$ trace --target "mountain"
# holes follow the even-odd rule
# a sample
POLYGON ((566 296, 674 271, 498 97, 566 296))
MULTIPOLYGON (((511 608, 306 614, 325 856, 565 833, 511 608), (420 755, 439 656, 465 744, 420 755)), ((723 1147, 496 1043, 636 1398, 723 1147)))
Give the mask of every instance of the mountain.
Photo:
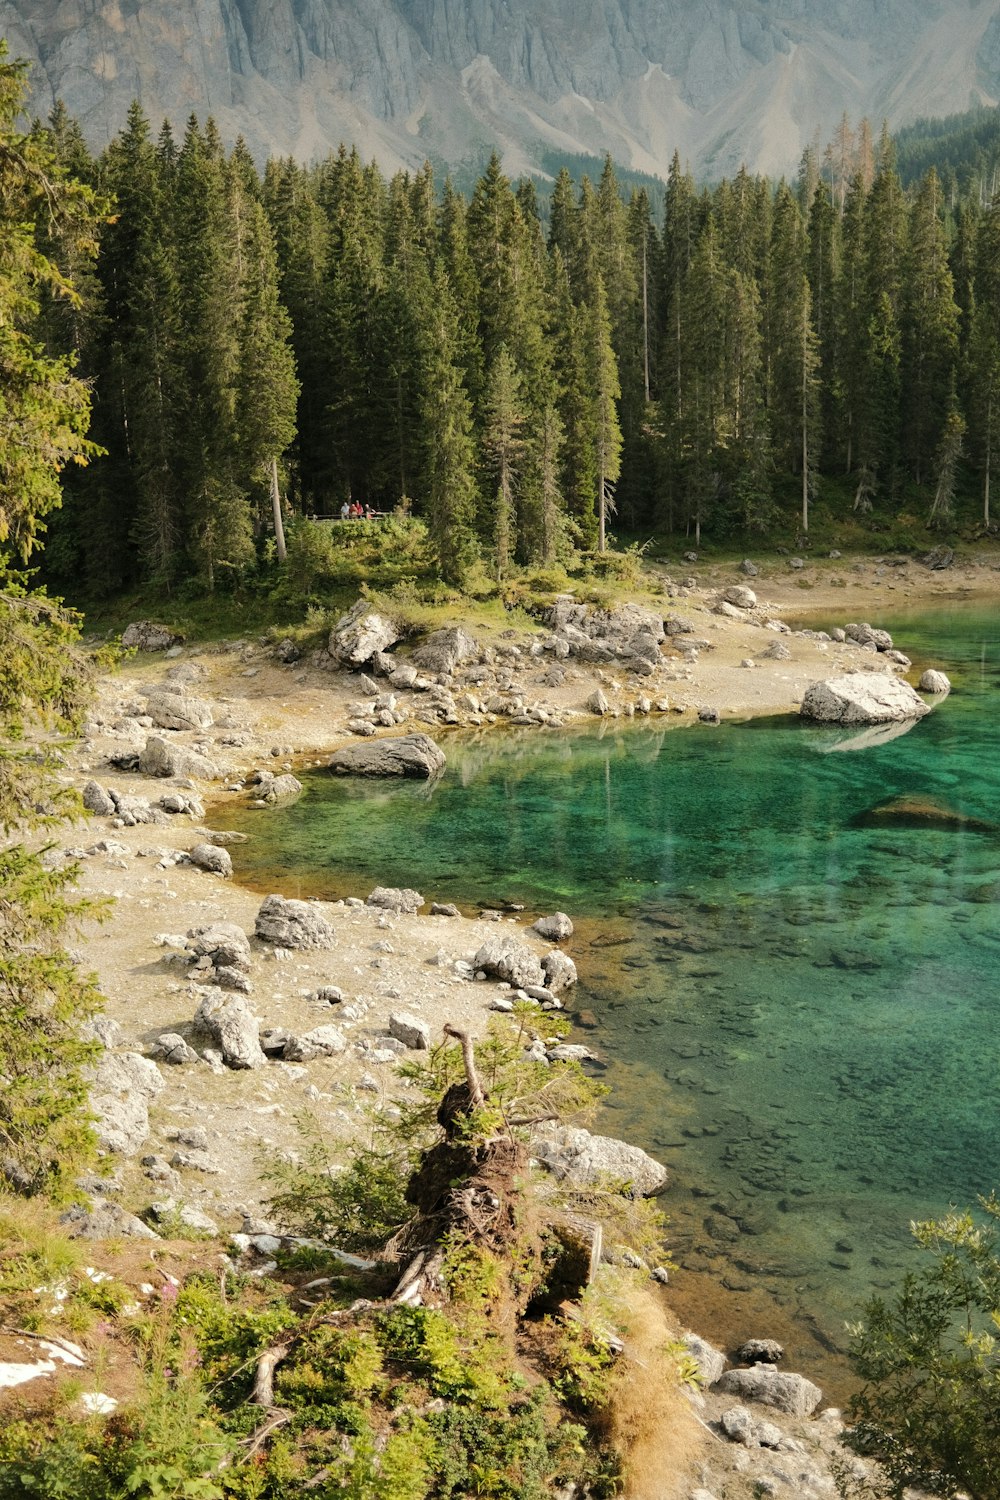
POLYGON ((227 140, 242 133, 256 154, 291 154, 308 161, 346 140, 390 169, 432 162, 478 167, 496 145, 509 172, 539 170, 543 157, 611 154, 637 171, 664 175, 675 147, 696 171, 717 177, 739 166, 777 174, 791 169, 816 132, 825 141, 844 112, 894 124, 996 102, 1000 94, 1000 15, 990 0, 595 0, 0 0, 0 30, 13 54, 35 62, 33 105, 43 115, 61 97, 96 147, 118 132, 131 99, 138 97, 155 125, 165 116, 181 127, 189 113, 214 116, 227 140))

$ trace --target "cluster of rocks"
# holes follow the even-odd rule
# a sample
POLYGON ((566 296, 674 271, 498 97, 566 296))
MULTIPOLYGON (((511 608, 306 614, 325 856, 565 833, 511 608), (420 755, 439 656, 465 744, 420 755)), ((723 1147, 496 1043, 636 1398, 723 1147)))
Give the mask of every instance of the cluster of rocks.
POLYGON ((542 643, 542 649, 561 661, 572 658, 582 662, 601 665, 615 662, 622 669, 644 677, 651 676, 662 661, 661 646, 666 637, 662 618, 651 610, 632 603, 617 606, 608 610, 595 610, 570 595, 560 595, 548 611, 547 622, 552 632, 542 643))
POLYGON ((130 827, 146 824, 166 824, 170 815, 183 815, 199 818, 204 816, 205 807, 196 795, 183 789, 163 794, 155 804, 146 798, 122 793, 113 787, 102 787, 96 780, 89 780, 83 788, 82 801, 85 809, 95 815, 109 817, 116 827, 130 827))

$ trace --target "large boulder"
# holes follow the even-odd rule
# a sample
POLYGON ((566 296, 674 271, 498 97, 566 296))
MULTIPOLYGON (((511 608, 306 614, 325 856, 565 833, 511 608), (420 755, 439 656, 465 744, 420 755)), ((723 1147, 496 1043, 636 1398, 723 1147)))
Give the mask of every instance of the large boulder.
POLYGON ((492 936, 479 948, 472 961, 473 971, 480 971, 521 988, 530 986, 545 987, 545 977, 541 962, 536 953, 513 933, 506 933, 492 936))
POLYGON ((218 778, 219 772, 215 764, 206 757, 195 751, 184 746, 168 744, 161 736, 150 736, 140 754, 138 768, 142 774, 154 777, 173 777, 186 779, 213 780, 218 778))
POLYGON ((259 1042, 259 1024, 243 995, 224 994, 221 990, 212 988, 204 997, 198 1007, 194 1019, 196 1029, 207 1032, 217 1044, 225 1063, 233 1069, 252 1069, 265 1065, 266 1059, 259 1042))
POLYGON ((168 627, 146 620, 133 622, 127 626, 122 636, 122 647, 143 652, 157 652, 167 650, 182 641, 183 637, 168 627))
POLYGON ((611 1181, 621 1186, 626 1195, 636 1198, 656 1195, 665 1188, 668 1178, 667 1169, 641 1149, 616 1139, 592 1134, 581 1128, 556 1126, 544 1128, 532 1141, 532 1155, 546 1168, 571 1187, 583 1187, 611 1181))
POLYGON ((822 1391, 802 1375, 778 1372, 772 1365, 763 1364, 747 1369, 727 1370, 717 1381, 715 1387, 717 1391, 768 1406, 791 1416, 804 1417, 811 1415, 822 1399, 822 1391))
POLYGON ((86 783, 82 793, 82 800, 84 808, 93 814, 100 816, 113 816, 116 810, 114 802, 107 792, 95 781, 91 780, 86 783))
POLYGON ((231 878, 233 873, 232 859, 227 850, 210 843, 203 842, 193 847, 189 852, 189 857, 193 865, 224 878, 231 878))
POLYGON ((361 598, 334 626, 329 636, 328 647, 330 655, 349 665, 358 666, 366 665, 376 653, 383 652, 398 641, 400 634, 395 623, 379 613, 369 601, 361 598))
POLYGON ((757 603, 757 597, 755 592, 747 586, 735 585, 727 588, 722 595, 722 601, 741 610, 751 610, 755 608, 757 603))
POLYGON ((208 701, 172 690, 165 685, 152 691, 147 698, 147 713, 158 727, 178 731, 207 729, 213 722, 213 711, 208 701))
POLYGON ((196 957, 208 956, 215 967, 233 967, 248 972, 251 967, 251 952, 250 941, 243 929, 233 923, 222 921, 204 927, 191 929, 187 932, 185 947, 196 957))
POLYGON ((479 646, 475 639, 460 627, 449 627, 434 632, 413 652, 412 659, 419 668, 433 673, 450 674, 461 663, 479 655, 479 646))
POLYGON ((931 710, 906 681, 878 673, 849 673, 838 677, 810 684, 803 697, 800 713, 805 717, 827 723, 866 725, 920 718, 931 710))
POLYGON ((422 894, 411 888, 395 888, 375 887, 366 899, 366 905, 380 909, 408 915, 415 914, 425 902, 422 894))
MULTIPOLYGON (((284 1043, 282 1053, 286 1061, 302 1062, 321 1057, 336 1055, 344 1052, 347 1047, 347 1041, 343 1034, 336 1026, 325 1025, 316 1028, 300 1036, 288 1036, 284 1043)), ((268 1051, 275 1050, 269 1045, 268 1051)))
POLYGON ((261 939, 277 946, 304 950, 333 948, 335 941, 334 929, 315 905, 303 901, 287 899, 275 893, 265 898, 258 912, 255 924, 255 933, 261 939))
POLYGON ((109 1053, 98 1062, 92 1076, 90 1104, 96 1119, 96 1132, 99 1145, 108 1151, 131 1157, 141 1148, 149 1134, 148 1104, 164 1088, 164 1081, 155 1063, 137 1053, 109 1053))
POLYGON ((329 769, 336 774, 372 777, 397 777, 430 779, 440 774, 446 763, 444 754, 433 740, 425 734, 417 733, 395 738, 377 739, 367 742, 343 747, 334 754, 329 763, 329 769))
POLYGON ((532 930, 547 940, 554 942, 559 942, 571 936, 574 930, 573 923, 566 913, 557 912, 551 915, 540 917, 532 926, 532 930))
POLYGON ((573 960, 557 948, 547 953, 542 960, 546 986, 553 993, 559 993, 577 982, 577 971, 573 960))

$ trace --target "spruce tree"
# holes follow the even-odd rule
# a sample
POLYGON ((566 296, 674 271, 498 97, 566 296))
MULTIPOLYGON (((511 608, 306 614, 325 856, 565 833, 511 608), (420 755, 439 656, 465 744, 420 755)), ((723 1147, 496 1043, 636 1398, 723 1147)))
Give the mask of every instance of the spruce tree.
POLYGON ((67 463, 84 463, 95 453, 86 436, 89 392, 73 370, 73 355, 46 352, 36 338, 43 295, 75 300, 73 284, 38 247, 39 236, 59 220, 79 247, 96 243, 94 197, 61 169, 43 135, 22 133, 17 126, 26 86, 25 66, 9 62, 0 42, 0 741, 0 1010, 0 1177, 22 1191, 61 1189, 92 1145, 84 1068, 98 1049, 81 1038, 79 1028, 100 1006, 94 981, 78 975, 62 943, 63 933, 86 909, 69 894, 75 873, 71 866, 49 867, 38 847, 38 830, 60 810, 73 810, 46 775, 49 766, 23 741, 29 726, 71 731, 82 718, 90 667, 77 648, 75 619, 39 592, 28 592, 19 569, 40 545, 46 518, 60 503, 60 474, 67 463))
POLYGON ((476 495, 471 407, 464 389, 455 336, 456 309, 443 271, 438 267, 433 278, 430 327, 424 367, 422 425, 427 481, 425 509, 432 546, 442 578, 459 585, 476 554, 474 528, 476 495))

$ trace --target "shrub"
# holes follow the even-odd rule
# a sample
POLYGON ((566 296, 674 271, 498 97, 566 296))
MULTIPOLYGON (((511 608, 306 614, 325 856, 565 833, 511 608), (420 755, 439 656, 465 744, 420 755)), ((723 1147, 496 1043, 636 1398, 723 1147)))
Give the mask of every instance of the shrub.
POLYGON ((863 1320, 851 1329, 851 1360, 866 1384, 852 1402, 858 1444, 878 1455, 894 1486, 916 1485, 948 1496, 963 1488, 978 1500, 997 1500, 1000 1492, 1000 1201, 995 1194, 978 1200, 984 1217, 952 1208, 943 1218, 911 1225, 915 1240, 933 1258, 919 1271, 908 1274, 891 1303, 875 1297, 866 1305, 863 1320))

